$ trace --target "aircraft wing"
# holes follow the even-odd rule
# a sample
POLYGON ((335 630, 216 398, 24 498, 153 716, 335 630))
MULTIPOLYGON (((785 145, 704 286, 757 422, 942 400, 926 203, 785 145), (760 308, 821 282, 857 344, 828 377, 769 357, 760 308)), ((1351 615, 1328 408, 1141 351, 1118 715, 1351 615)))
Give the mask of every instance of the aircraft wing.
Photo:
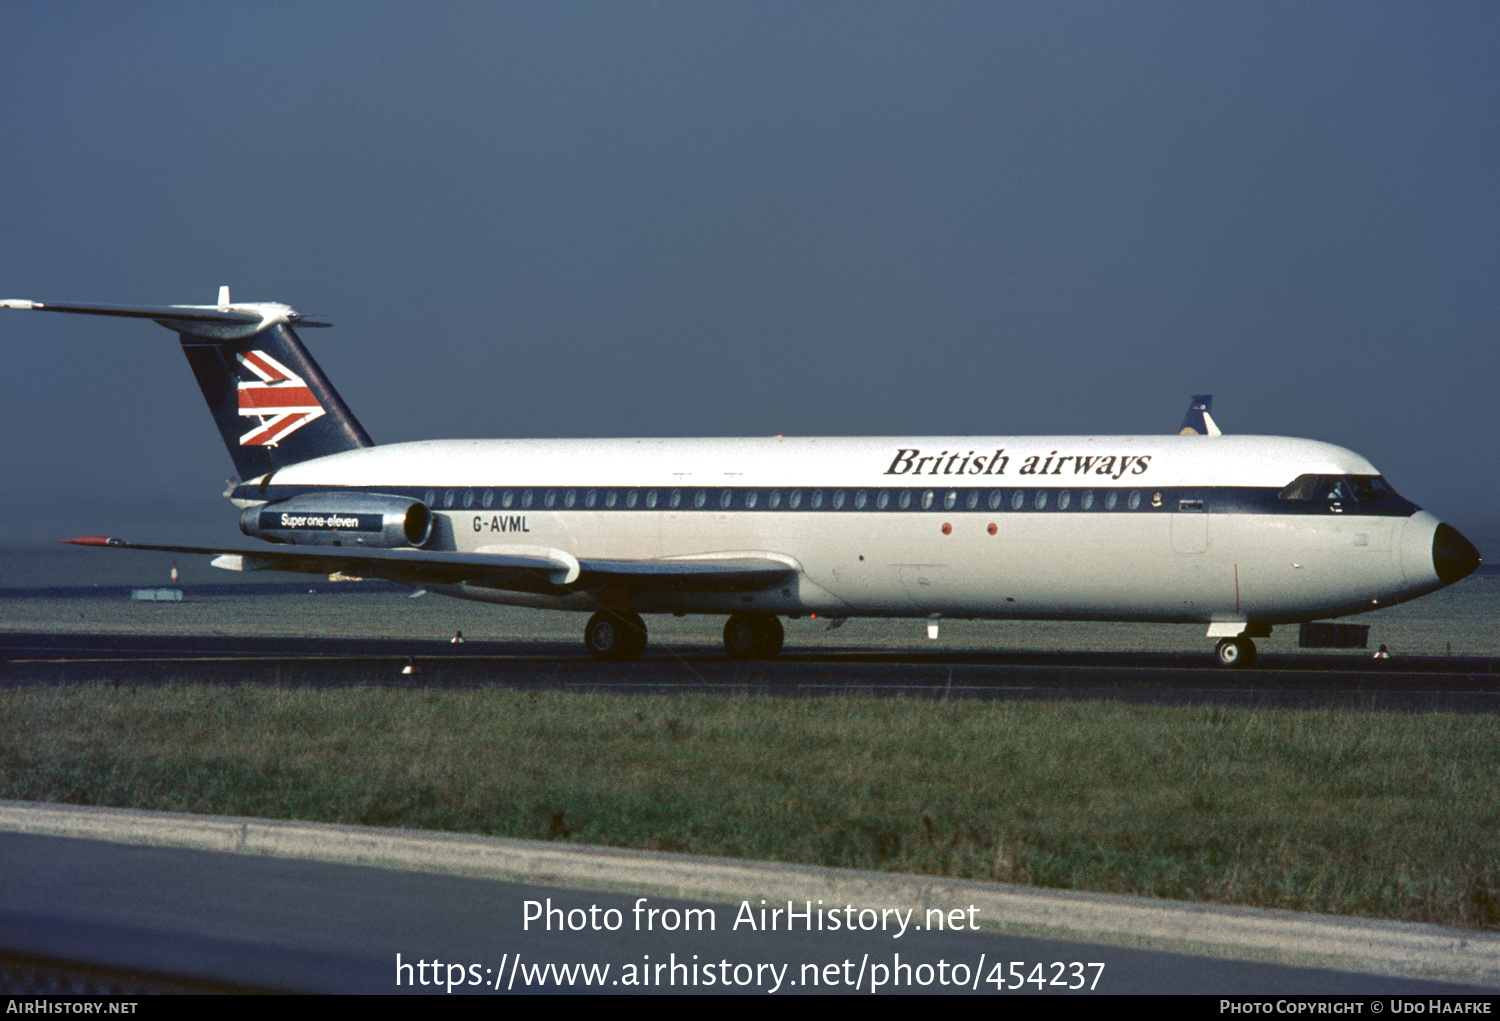
POLYGON ((70 544, 215 556, 214 566, 232 570, 272 570, 325 575, 337 573, 414 585, 467 583, 483 587, 552 595, 612 585, 635 591, 668 589, 698 591, 752 591, 782 581, 798 570, 790 561, 755 554, 658 559, 654 560, 576 559, 564 551, 537 547, 497 547, 494 552, 467 553, 323 546, 285 546, 255 549, 144 544, 97 536, 62 540, 70 544))
POLYGON ((667 589, 682 591, 754 591, 789 578, 797 569, 790 561, 764 555, 742 554, 732 556, 672 558, 649 560, 616 560, 588 559, 580 560, 580 586, 585 587, 608 584, 634 590, 667 589))

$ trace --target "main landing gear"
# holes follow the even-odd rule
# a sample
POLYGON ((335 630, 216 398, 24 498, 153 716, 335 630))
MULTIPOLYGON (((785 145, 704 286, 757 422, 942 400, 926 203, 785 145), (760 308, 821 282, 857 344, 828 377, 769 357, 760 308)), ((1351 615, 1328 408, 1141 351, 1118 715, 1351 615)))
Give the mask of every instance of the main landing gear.
MULTIPOLYGON (((619 612, 607 610, 592 614, 585 628, 585 645, 590 656, 600 661, 627 661, 639 658, 647 643, 647 627, 639 615, 629 611, 619 612)), ((730 657, 737 660, 770 660, 780 652, 784 638, 783 627, 776 616, 757 614, 735 614, 729 618, 724 630, 724 645, 730 657)))
POLYGON ((1251 639, 1244 637, 1230 637, 1219 640, 1216 649, 1216 656, 1223 667, 1241 669, 1250 667, 1254 663, 1256 656, 1256 647, 1251 639))
POLYGON ((730 657, 737 660, 770 660, 780 652, 784 638, 783 627, 776 616, 753 614, 735 614, 730 617, 724 628, 724 645, 730 657))
POLYGON ((638 659, 647 645, 647 632, 645 624, 640 616, 632 612, 617 613, 612 611, 601 611, 593 615, 586 624, 584 640, 589 655, 599 661, 624 661, 638 659))

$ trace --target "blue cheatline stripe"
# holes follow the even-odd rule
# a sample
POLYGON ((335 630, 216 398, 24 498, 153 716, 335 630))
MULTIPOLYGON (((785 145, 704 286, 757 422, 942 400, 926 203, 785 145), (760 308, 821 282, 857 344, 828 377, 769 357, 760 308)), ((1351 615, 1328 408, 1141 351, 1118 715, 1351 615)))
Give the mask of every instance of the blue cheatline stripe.
POLYGON ((242 484, 234 492, 235 498, 273 501, 314 493, 377 493, 420 500, 438 512, 535 511, 654 512, 879 513, 1159 513, 1163 512, 1407 517, 1420 509, 1397 495, 1371 502, 1280 499, 1280 487, 1175 486, 1171 487, 869 487, 497 486, 484 488, 449 486, 379 486, 340 487, 274 484, 264 488, 242 484))

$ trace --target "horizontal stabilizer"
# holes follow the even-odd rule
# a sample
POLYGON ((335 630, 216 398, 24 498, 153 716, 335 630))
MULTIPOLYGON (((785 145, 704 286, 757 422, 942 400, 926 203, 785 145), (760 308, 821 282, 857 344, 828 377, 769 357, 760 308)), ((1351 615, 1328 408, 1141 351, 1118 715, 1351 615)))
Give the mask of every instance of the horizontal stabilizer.
POLYGON ((44 303, 17 299, 0 300, 0 308, 6 308, 141 318, 156 320, 162 319, 194 322, 259 323, 263 318, 259 313, 206 306, 124 306, 89 304, 44 303))
POLYGON ((223 324, 258 329, 278 321, 285 321, 300 327, 327 327, 329 323, 310 321, 288 306, 272 303, 259 303, 237 306, 192 306, 188 305, 148 306, 42 302, 20 299, 0 299, 0 308, 150 319, 163 325, 201 323, 223 324))

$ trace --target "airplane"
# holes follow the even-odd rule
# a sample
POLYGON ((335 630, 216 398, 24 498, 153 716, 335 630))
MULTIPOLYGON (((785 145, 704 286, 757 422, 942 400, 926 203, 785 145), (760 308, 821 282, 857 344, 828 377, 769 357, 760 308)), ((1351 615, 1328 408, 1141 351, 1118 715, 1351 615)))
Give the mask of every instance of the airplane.
POLYGON ((225 286, 214 305, 129 306, 0 301, 2 308, 150 319, 176 333, 238 474, 223 494, 240 510, 240 530, 267 545, 245 548, 144 544, 96 535, 63 541, 84 545, 213 555, 216 568, 372 576, 467 600, 590 613, 583 635, 588 654, 599 660, 635 660, 647 645, 645 614, 725 614, 724 646, 735 659, 773 659, 783 644, 782 616, 918 618, 935 639, 941 619, 1125 621, 1204 624, 1224 667, 1247 668, 1273 626, 1353 614, 1410 600, 1456 582, 1479 567, 1480 553, 1456 529, 1397 494, 1367 459, 1329 443, 1282 437, 1204 435, 538 440, 452 440, 375 445, 304 347, 295 329, 325 326, 280 303, 233 303, 225 286))

